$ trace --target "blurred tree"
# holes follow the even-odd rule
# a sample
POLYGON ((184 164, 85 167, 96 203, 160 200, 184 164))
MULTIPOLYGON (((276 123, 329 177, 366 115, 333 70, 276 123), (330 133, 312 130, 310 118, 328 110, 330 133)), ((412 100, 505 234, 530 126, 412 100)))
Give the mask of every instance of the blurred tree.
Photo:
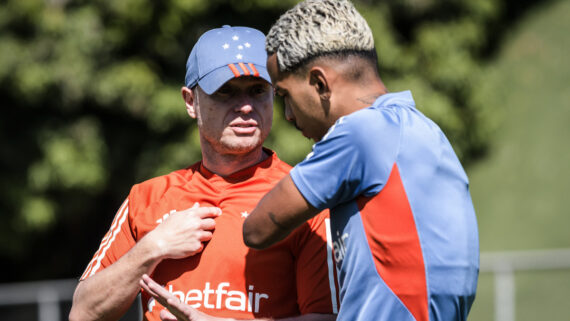
MULTIPOLYGON (((195 41, 206 30, 226 24, 251 26, 266 32, 278 16, 297 2, 293 0, 172 0, 162 1, 4 0, 0 6, 0 97, 4 114, 0 119, 0 213, 3 223, 0 228, 0 255, 5 271, 0 282, 78 276, 95 250, 113 215, 132 184, 186 166, 200 159, 197 131, 185 111, 180 92, 184 77, 186 58, 195 41)), ((421 110, 441 125, 466 165, 483 154, 497 119, 487 105, 472 98, 481 74, 479 70, 499 43, 501 30, 516 18, 508 9, 517 4, 512 1, 486 0, 400 0, 370 1, 354 1, 369 22, 376 39, 382 76, 391 91, 411 89, 421 110)), ((285 122, 279 106, 275 111, 274 130, 267 143, 285 160, 293 164, 303 159, 311 144, 285 122)))

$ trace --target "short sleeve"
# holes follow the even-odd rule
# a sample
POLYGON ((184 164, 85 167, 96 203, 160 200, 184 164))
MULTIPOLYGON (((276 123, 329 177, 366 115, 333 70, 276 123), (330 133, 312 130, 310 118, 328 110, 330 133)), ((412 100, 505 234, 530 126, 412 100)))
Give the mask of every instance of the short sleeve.
POLYGON ((313 146, 313 150, 304 161, 295 166, 290 174, 296 186, 300 192, 310 204, 318 209, 330 208, 353 199, 360 195, 369 196, 377 194, 385 184, 398 154, 401 138, 399 117, 395 109, 387 107, 379 108, 371 107, 340 118, 329 130, 323 139, 313 146))
POLYGON ((114 263, 134 246, 136 242, 131 231, 131 224, 132 218, 130 217, 129 204, 129 197, 123 203, 117 212, 113 220, 110 228, 103 238, 98 249, 81 277, 80 280, 84 280, 114 263))
POLYGON ((307 222, 306 228, 300 229, 293 242, 295 258, 295 267, 298 304, 301 314, 315 313, 330 314, 336 314, 338 311, 338 287, 336 279, 336 271, 333 260, 331 251, 327 244, 327 232, 328 234, 327 222, 329 215, 327 210, 322 212, 307 222))

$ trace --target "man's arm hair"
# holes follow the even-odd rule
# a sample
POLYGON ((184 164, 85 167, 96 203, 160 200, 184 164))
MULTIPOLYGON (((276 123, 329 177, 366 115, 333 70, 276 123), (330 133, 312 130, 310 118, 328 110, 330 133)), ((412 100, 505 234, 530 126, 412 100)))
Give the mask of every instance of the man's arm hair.
POLYGON ((69 316, 69 320, 118 320, 128 309, 141 289, 137 282, 143 274, 152 272, 161 259, 150 253, 149 247, 142 240, 117 261, 108 267, 82 281, 80 281, 74 293, 72 307, 69 316))

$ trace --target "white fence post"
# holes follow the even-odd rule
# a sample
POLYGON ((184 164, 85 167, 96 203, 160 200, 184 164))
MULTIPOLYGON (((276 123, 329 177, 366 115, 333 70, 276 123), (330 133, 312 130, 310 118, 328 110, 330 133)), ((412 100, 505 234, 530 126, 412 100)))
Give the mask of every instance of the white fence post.
POLYGON ((60 308, 59 306, 60 300, 58 292, 52 288, 43 288, 38 291, 38 305, 39 303, 38 312, 38 321, 60 321, 60 308))
POLYGON ((495 288, 495 320, 508 321, 515 321, 515 282, 513 270, 509 267, 503 267, 505 268, 500 268, 494 271, 495 288))
POLYGON ((480 272, 489 272, 494 274, 495 286, 495 321, 515 321, 516 302, 515 297, 515 282, 514 272, 518 271, 570 269, 570 249, 552 249, 550 250, 539 250, 481 253, 480 272))

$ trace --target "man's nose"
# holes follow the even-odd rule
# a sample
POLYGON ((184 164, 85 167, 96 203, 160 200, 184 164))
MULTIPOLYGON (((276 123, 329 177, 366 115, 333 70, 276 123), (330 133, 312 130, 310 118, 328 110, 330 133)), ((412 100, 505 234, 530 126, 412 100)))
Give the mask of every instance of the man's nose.
POLYGON ((247 95, 241 95, 238 99, 235 109, 237 113, 238 112, 244 114, 248 114, 252 112, 253 110, 253 102, 251 98, 247 95))

